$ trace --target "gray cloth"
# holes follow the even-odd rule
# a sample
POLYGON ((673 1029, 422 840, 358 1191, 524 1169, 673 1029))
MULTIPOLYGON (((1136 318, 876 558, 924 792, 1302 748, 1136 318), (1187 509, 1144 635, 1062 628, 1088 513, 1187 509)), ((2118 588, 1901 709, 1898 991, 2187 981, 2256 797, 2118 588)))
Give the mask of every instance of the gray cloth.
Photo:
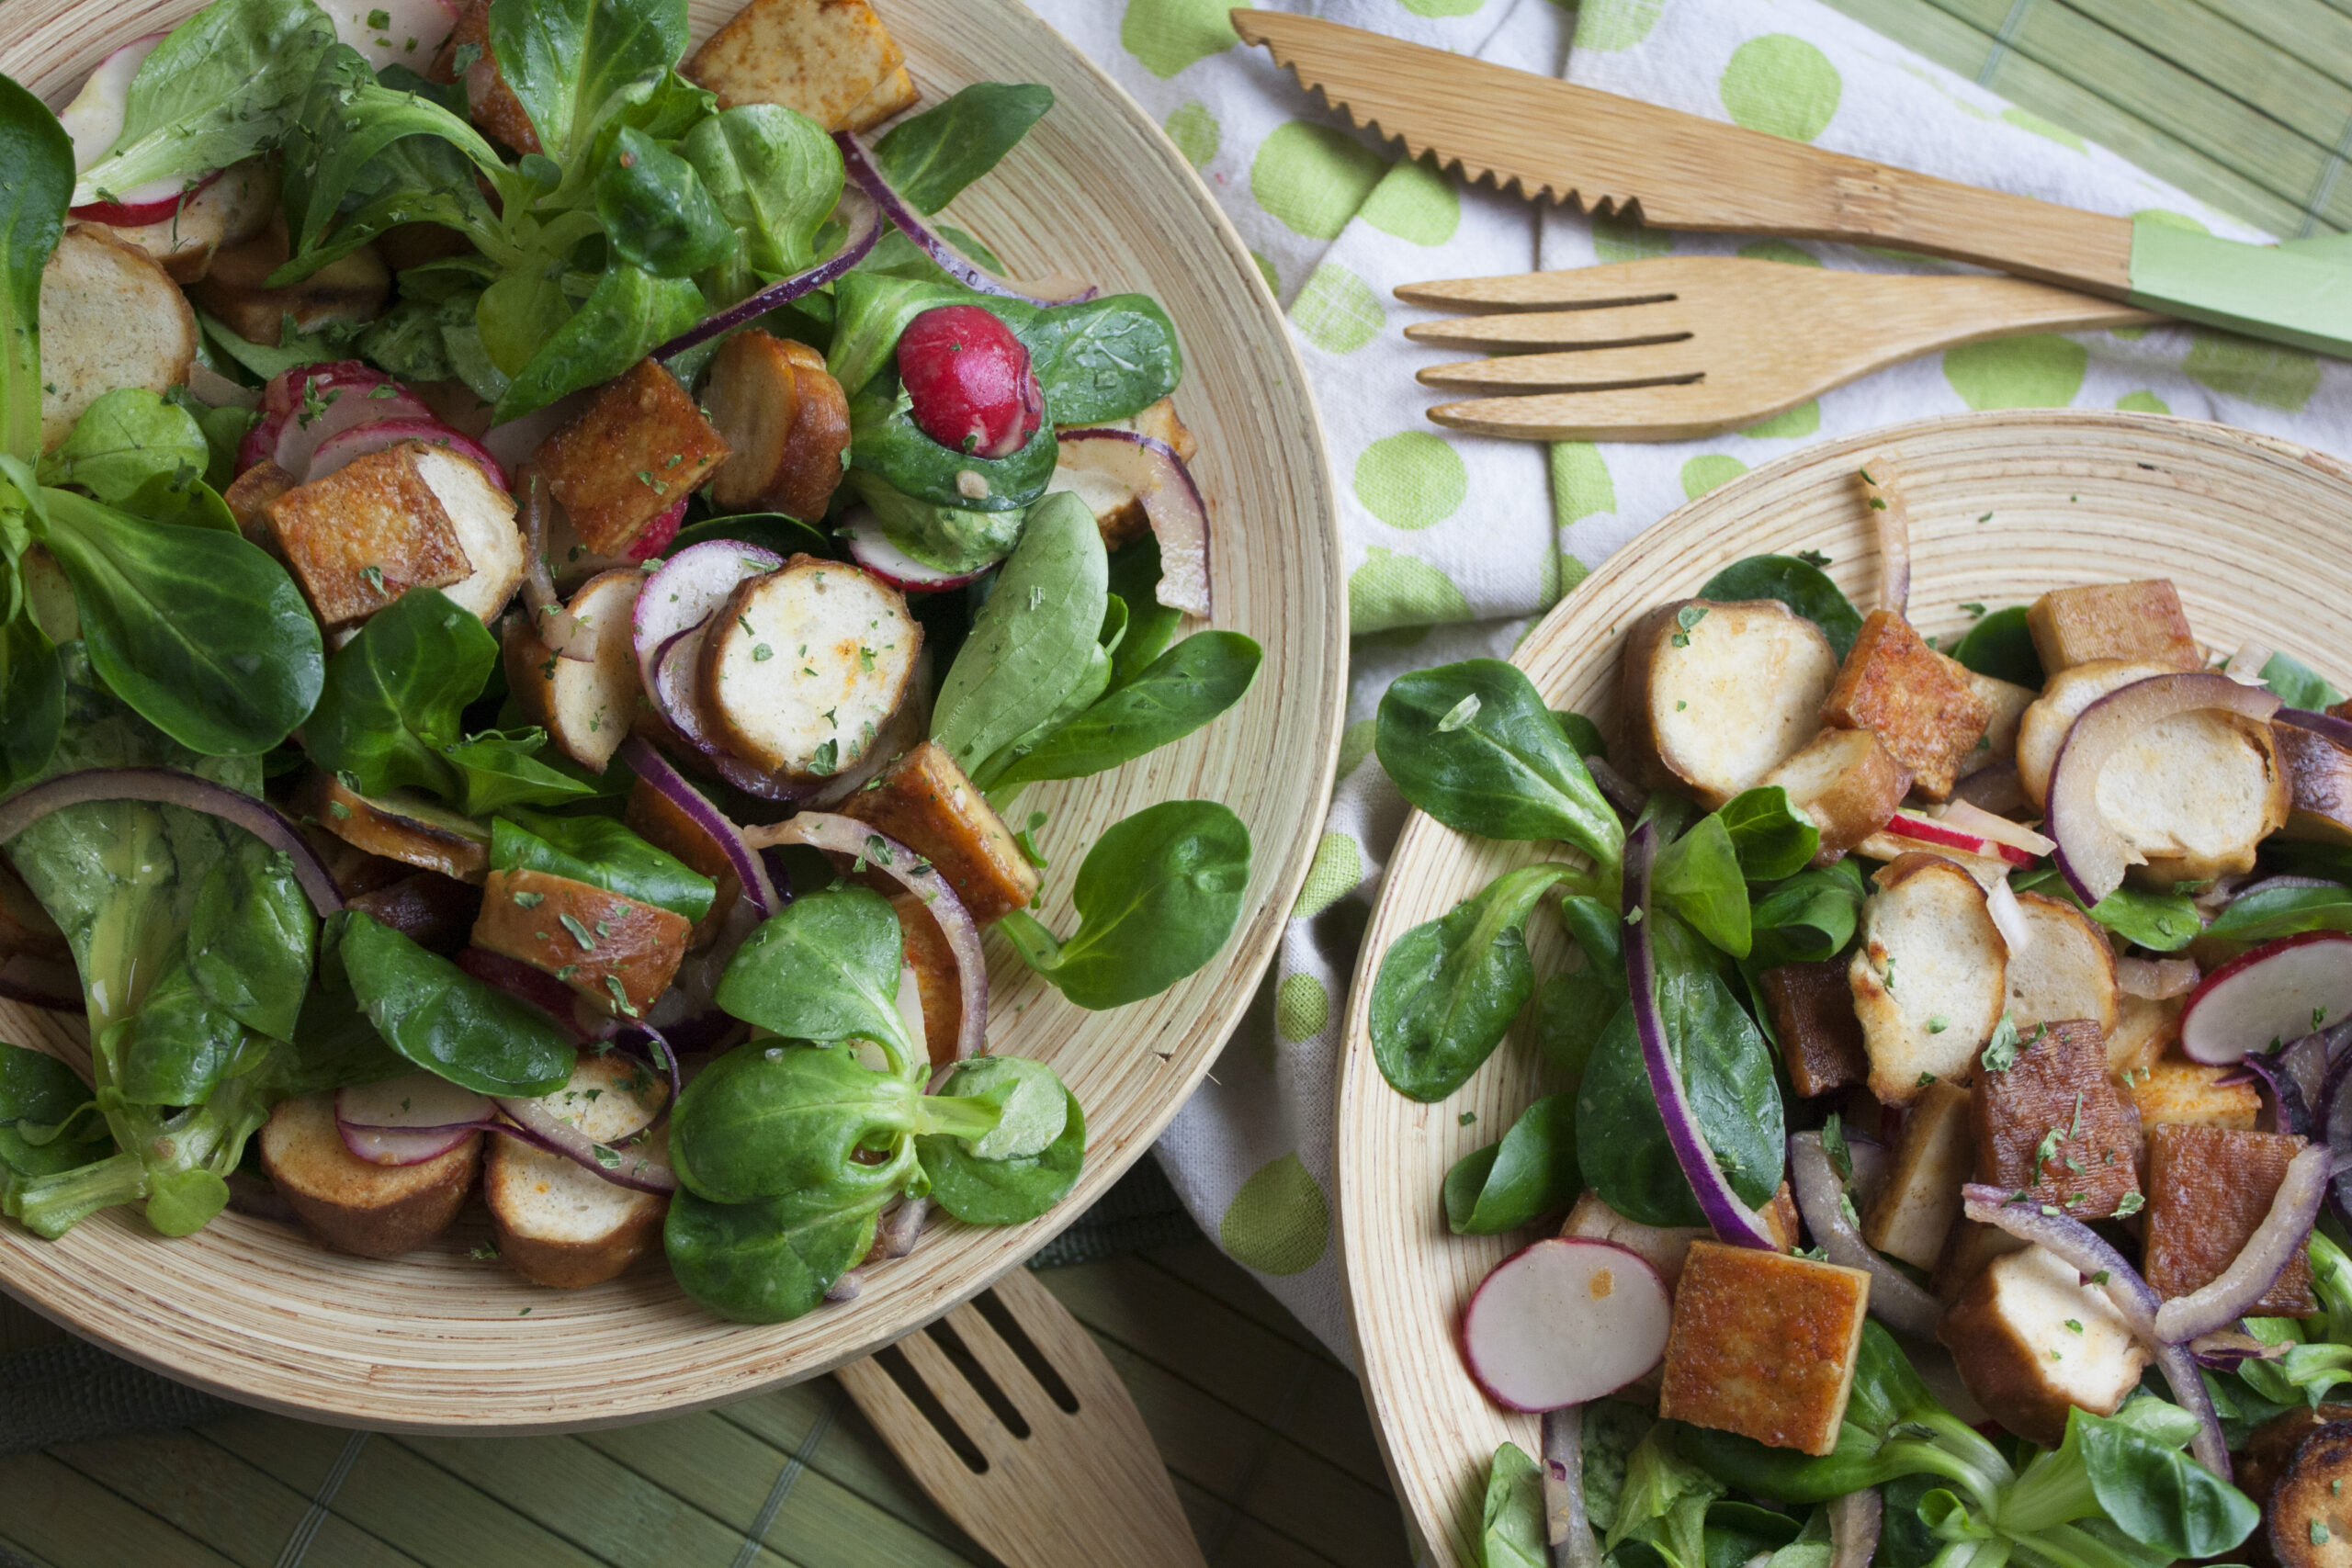
MULTIPOLYGON (((234 1413, 241 1407, 132 1365, 91 1344, 72 1340, 0 1357, 0 1455, 134 1433, 189 1426, 234 1413)), ((1069 1266, 1192 1238, 1198 1233, 1153 1159, 1142 1160, 1091 1209, 1032 1259, 1032 1268, 1069 1266)), ((23 1561, 0 1546, 0 1568, 22 1568, 23 1561)))

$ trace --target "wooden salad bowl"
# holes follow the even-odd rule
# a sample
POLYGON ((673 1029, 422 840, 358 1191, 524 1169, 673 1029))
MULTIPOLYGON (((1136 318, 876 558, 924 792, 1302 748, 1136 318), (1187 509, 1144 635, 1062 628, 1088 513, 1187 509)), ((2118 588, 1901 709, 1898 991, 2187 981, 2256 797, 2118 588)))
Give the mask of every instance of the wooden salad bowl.
MULTIPOLYGON (((2162 575, 2175 580, 2198 637, 2224 653, 2250 637, 2302 660, 2339 684, 2352 684, 2352 465, 2291 444, 2207 423, 2124 413, 2006 412, 1922 421, 1813 447, 1745 474, 1682 508, 1628 544, 1532 630, 1513 656, 1551 707, 1589 714, 1615 742, 1622 632, 1657 604, 1691 595, 1721 568, 1747 555, 1818 550, 1833 558, 1826 571, 1862 610, 1872 608, 1879 563, 1855 470, 1865 466, 1907 496, 1912 538, 1911 618, 1939 639, 1971 623, 1962 604, 2013 605, 2053 587, 2162 575)), ((1539 1454, 1538 1417, 1500 1411, 1471 1382, 1457 1344, 1459 1314, 1488 1269, 1545 1230, 1487 1237, 1450 1235, 1440 1201, 1441 1179, 1455 1160, 1500 1136, 1530 1102, 1556 1089, 1522 1019, 1464 1089, 1436 1105, 1413 1102, 1386 1085, 1374 1060, 1367 1006, 1380 959, 1398 937, 1523 863, 1564 855, 1562 846, 1499 843, 1464 836, 1415 811, 1394 852, 1352 986, 1339 1107, 1338 1196, 1340 1244, 1358 1358, 1389 1471, 1408 1517, 1439 1568, 1475 1568, 1487 1469, 1502 1441, 1539 1454)), ((1538 979, 1561 968, 1569 947, 1555 917, 1539 911, 1527 929, 1538 979)))
MULTIPOLYGON (((1109 825, 1156 801, 1199 796, 1231 806, 1253 836, 1252 874, 1238 930, 1216 961, 1164 994, 1114 1012, 1085 1012, 1029 974, 1002 939, 990 939, 991 1049, 1050 1062, 1086 1108, 1087 1167, 1075 1190, 1041 1220, 1005 1230, 938 1224, 911 1256, 874 1270, 858 1299, 772 1327, 732 1325, 691 1305, 658 1258, 587 1291, 543 1290, 472 1254, 489 1226, 463 1222, 433 1248, 386 1263, 332 1254, 288 1227, 227 1213, 192 1239, 162 1240, 130 1210, 104 1213, 52 1244, 0 1222, 0 1287, 71 1329, 165 1374, 247 1403, 317 1420, 394 1430, 515 1433, 590 1428, 678 1414, 817 1375, 872 1352, 978 1293, 1091 1205, 1149 1145, 1206 1071, 1256 989, 1306 870, 1328 800, 1343 715, 1346 621, 1335 485, 1303 371, 1278 309, 1245 248, 1175 147, 1124 92, 1017 0, 883 0, 882 11, 928 104, 975 80, 1046 83, 1057 105, 1015 152, 956 205, 956 219, 998 250, 1016 275, 1068 274, 1156 296, 1178 326, 1188 364, 1176 403, 1201 443, 1193 470, 1212 511, 1216 624, 1256 637, 1266 658, 1250 695, 1204 730, 1102 777, 1033 788, 1021 804, 1050 814, 1042 846, 1055 861, 1042 918, 1065 934, 1076 925, 1068 895, 1079 858, 1109 825)), ((0 69, 58 106, 105 53, 198 10, 200 0, 15 0, 0 15, 0 69)), ((0 1039, 74 1052, 80 1021, 0 1003, 0 1039)), ((692 0, 696 42, 734 14, 733 0, 692 0)))

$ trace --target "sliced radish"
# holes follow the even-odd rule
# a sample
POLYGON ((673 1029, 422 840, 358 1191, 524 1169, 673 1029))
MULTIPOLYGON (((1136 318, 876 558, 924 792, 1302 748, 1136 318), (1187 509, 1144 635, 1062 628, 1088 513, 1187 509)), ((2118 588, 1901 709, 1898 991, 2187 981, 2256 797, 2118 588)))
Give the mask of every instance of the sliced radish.
POLYGON ((1951 850, 1982 858, 1996 860, 2019 868, 2031 867, 2038 857, 2027 849, 1989 837, 1985 834, 1911 810, 1897 810, 1881 831, 1884 834, 1939 849, 1951 850))
POLYGON ((2265 943, 2212 971, 2189 995, 2181 1016, 2179 1042, 2191 1060, 2211 1064, 2233 1064, 2253 1052, 2264 1052, 2352 1017, 2352 933, 2320 931, 2285 937, 2265 943))
POLYGON ((165 221, 180 209, 183 202, 193 197, 219 178, 222 171, 213 171, 191 182, 175 177, 154 181, 137 186, 113 202, 100 201, 74 206, 68 210, 74 219, 120 228, 138 228, 165 221))
POLYGON ((308 479, 310 460, 320 444, 348 428, 387 418, 438 422, 431 410, 384 374, 356 360, 296 366, 272 378, 263 389, 260 420, 241 443, 238 466, 242 470, 266 458, 275 461, 300 481, 308 479))
MULTIPOLYGON (((437 421, 405 418, 389 418, 355 424, 319 442, 310 462, 305 479, 313 481, 334 473, 355 459, 406 441, 422 441, 448 450, 475 463, 502 491, 510 488, 505 471, 493 457, 478 443, 437 421)), ((386 399, 386 404, 406 400, 386 399)))
MULTIPOLYGON (((72 102, 57 117, 72 141, 76 175, 87 170, 109 153, 120 137, 126 120, 130 86, 145 60, 169 34, 158 31, 119 47, 100 62, 72 102)), ((186 181, 174 178, 150 182, 129 190, 108 192, 111 201, 95 201, 74 209, 74 216, 130 227, 160 220, 178 200, 186 181), (127 213, 146 211, 160 201, 163 212, 139 219, 98 217, 96 209, 127 213)))
POLYGON ((2036 859, 2054 853, 2056 842, 2029 828, 1963 800, 1956 799, 1948 804, 1937 820, 1949 828, 1976 833, 1998 844, 2021 850, 2036 859))
POLYGON ((1668 1339, 1672 1307, 1664 1283, 1648 1261, 1613 1243, 1577 1236, 1540 1239, 1495 1267, 1475 1292, 1461 1321, 1464 1351, 1471 1374, 1491 1399, 1510 1410, 1539 1412, 1601 1398, 1636 1380, 1660 1360, 1668 1339))
POLYGON ((682 495, 669 510, 648 525, 627 547, 624 553, 628 561, 642 563, 650 560, 661 554, 675 537, 683 523, 687 508, 687 497, 682 495))
POLYGON ((441 0, 330 0, 325 8, 341 42, 360 52, 376 71, 397 62, 424 73, 458 20, 456 8, 441 0))
POLYGON ((380 1131, 439 1131, 477 1126, 487 1121, 492 1110, 491 1099, 429 1072, 420 1072, 368 1085, 345 1088, 337 1092, 335 1110, 338 1121, 346 1126, 380 1131))
POLYGON ((873 512, 861 507, 844 517, 838 528, 853 558, 870 573, 901 591, 910 592, 935 592, 961 587, 975 581, 999 563, 995 559, 968 571, 947 573, 914 559, 889 540, 873 512))
POLYGON ((1208 510, 1182 459, 1165 442, 1130 431, 1091 427, 1060 434, 1057 472, 1049 487, 1072 490, 1102 516, 1104 502, 1139 501, 1159 546, 1161 576, 1157 593, 1159 604, 1204 617, 1210 615, 1213 603, 1208 510))
POLYGON ((403 1130, 359 1127, 338 1122, 338 1132, 346 1149, 356 1158, 376 1166, 397 1167, 418 1165, 445 1156, 481 1132, 478 1126, 403 1130))
POLYGON ((783 557, 741 541, 714 540, 690 547, 669 559, 650 577, 638 599, 634 615, 632 636, 640 677, 650 699, 660 702, 655 666, 665 648, 681 633, 706 622, 741 580, 782 568, 783 557))
POLYGON ((700 711, 695 690, 695 678, 702 645, 709 625, 707 621, 672 637, 657 656, 653 683, 650 690, 655 707, 678 733, 706 754, 714 754, 717 749, 711 738, 710 727, 700 711))
MULTIPOLYGON (((305 481, 321 476, 312 467, 317 453, 332 439, 362 427, 390 423, 445 431, 428 406, 387 379, 364 389, 347 384, 319 389, 317 401, 324 406, 307 406, 289 416, 280 426, 274 460, 288 472, 300 477, 305 481)), ((344 462, 376 447, 351 450, 344 462)))
POLYGON ((2099 776, 2110 757, 2132 736, 2148 726, 2179 714, 2211 710, 2233 713, 2266 724, 2281 705, 2275 694, 2213 673, 2185 673, 2153 677, 2116 690, 2087 706, 2070 728, 2052 769, 2047 790, 2047 826, 2057 845, 2056 864, 2085 906, 2094 906, 2122 885, 2127 869, 2146 858, 2104 816, 2098 800, 2099 776))
POLYGON ((2005 875, 1985 886, 1987 913, 1998 931, 2010 955, 2014 957, 2025 953, 2033 944, 2033 929, 2005 875))

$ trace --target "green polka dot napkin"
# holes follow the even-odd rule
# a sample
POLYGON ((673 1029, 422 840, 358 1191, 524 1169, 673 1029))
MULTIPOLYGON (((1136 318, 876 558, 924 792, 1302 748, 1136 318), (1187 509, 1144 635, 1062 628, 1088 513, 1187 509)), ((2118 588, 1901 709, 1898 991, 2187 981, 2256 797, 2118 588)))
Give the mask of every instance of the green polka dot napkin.
MULTIPOLYGON (((1408 669, 1511 649, 1527 624, 1634 534, 1703 491, 1803 444, 1929 414, 2006 407, 2119 407, 2217 419, 2335 449, 2352 447, 2352 376, 2342 364, 2204 329, 2174 328, 2030 337, 1969 346, 1886 370, 1733 435, 1679 445, 1532 445, 1461 437, 1429 424, 1415 370, 1459 355, 1408 344, 1401 327, 1438 315, 1397 303, 1394 288, 1422 279, 1571 267, 1679 252, 1871 271, 1962 270, 1921 257, 1820 243, 1672 233, 1530 206, 1403 160, 1308 97, 1264 55, 1234 43, 1224 0, 1031 0, 1037 10, 1107 68, 1164 127, 1216 194, 1286 310, 1323 414, 1343 491, 1354 662, 1349 726, 1331 815, 1266 989, 1216 1070, 1160 1143, 1163 1166, 1202 1225, 1343 1355, 1350 1348, 1333 1235, 1332 1140, 1340 1028, 1361 935, 1405 808, 1371 753, 1371 716, 1388 681, 1408 669)), ((1579 15, 1550 0, 1261 0, 1899 165, 2112 214, 2151 213, 2239 239, 2259 237, 2059 127, 2016 107, 1811 0, 1586 0, 1579 15)))

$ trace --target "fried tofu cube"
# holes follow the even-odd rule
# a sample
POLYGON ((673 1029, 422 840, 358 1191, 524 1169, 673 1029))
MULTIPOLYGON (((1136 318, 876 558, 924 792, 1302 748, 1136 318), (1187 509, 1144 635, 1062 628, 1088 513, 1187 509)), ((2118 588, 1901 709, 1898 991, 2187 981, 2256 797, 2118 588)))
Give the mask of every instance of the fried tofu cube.
POLYGON ((842 813, 863 821, 912 849, 934 865, 957 894, 976 921, 986 925, 1012 909, 1026 907, 1036 895, 1040 879, 1000 817, 944 750, 926 739, 879 774, 878 783, 854 794, 838 808, 842 813))
POLYGON ((1676 1292, 1659 1405, 1660 1416, 1745 1435, 1767 1445, 1822 1455, 1833 1451, 1849 1395, 1868 1298, 1867 1273, 1803 1258, 1698 1240, 1690 1244, 1676 1292))
POLYGON ((855 129, 854 118, 872 125, 894 110, 876 112, 912 89, 895 85, 906 58, 867 0, 752 0, 695 53, 681 73, 718 96, 722 108, 754 103, 779 104, 794 109, 830 130, 855 129))
MULTIPOLYGON (((2149 1176, 2143 1270, 2151 1287, 2165 1299, 2188 1294, 2221 1277, 2267 1215, 2289 1163, 2306 1145, 2301 1136, 2170 1122, 2147 1133, 2149 1176)), ((2316 1312, 2307 1251, 2301 1248, 2251 1312, 2256 1316, 2307 1316, 2316 1312)))
POLYGON ((576 881, 531 869, 491 870, 484 878, 482 908, 472 932, 472 945, 548 973, 606 1011, 637 1017, 666 990, 684 957, 692 924, 679 914, 576 881))
POLYGON ((920 93, 905 67, 901 66, 881 81, 844 115, 841 129, 855 132, 867 130, 914 107, 920 100, 920 93))
POLYGON ((1962 1217, 1952 1226, 1930 1276, 1930 1292, 1949 1306, 1994 1259, 2024 1249, 2028 1244, 1996 1226, 1962 1217))
MULTIPOLYGON (((2242 1130, 2254 1129, 2260 1109, 2260 1095, 2252 1080, 2226 1084, 2220 1082, 2233 1071, 2230 1066, 2192 1062, 2178 1054, 2165 1054, 2136 1072, 2128 1086, 2144 1132, 2165 1125, 2188 1125, 2242 1130)), ((2177 1016, 2171 1038, 2177 1039, 2177 1016)))
POLYGON ((1862 1230, 1865 1240, 1875 1249, 1923 1269, 1933 1269, 1962 1211, 1962 1188, 1970 1179, 1974 1160, 1969 1089, 1940 1080, 1927 1087, 1905 1120, 1880 1196, 1865 1218, 1862 1230))
POLYGON ((434 61, 434 78, 446 83, 462 80, 468 90, 469 116, 476 128, 521 154, 542 152, 543 147, 526 109, 504 78, 489 43, 490 0, 470 0, 434 61))
POLYGON ((1865 1081, 1870 1067, 1844 960, 1815 963, 1780 965, 1758 974, 1758 986, 1767 1005, 1793 1089, 1801 1097, 1813 1098, 1865 1081))
POLYGON ((2037 1245, 1996 1258, 1980 1271, 1939 1324, 1938 1338, 1953 1351, 1963 1383, 1987 1413, 2019 1436, 2047 1448, 2063 1441, 2069 1410, 2079 1407, 2098 1416, 2112 1415, 2137 1386, 2150 1357, 2102 1289, 2085 1284, 2075 1268, 2037 1245))
POLYGON ((2185 672, 2201 669, 2205 660, 2191 632, 2175 584, 2167 580, 2147 580, 2054 590, 2043 594, 2028 610, 2027 626, 2048 676, 2086 662, 2111 660, 2152 660, 2185 672))
POLYGON ((2352 753, 2322 735, 2287 724, 2273 723, 2272 733, 2290 787, 2290 811, 2279 835, 2282 839, 2352 845, 2352 753))
POLYGON ((728 446, 674 376, 650 357, 597 389, 579 415, 542 443, 534 458, 552 497, 562 506, 582 544, 598 555, 619 556, 647 525, 679 503, 729 456, 728 446))
POLYGON ((1933 801, 1945 799, 1987 731, 1992 711, 1899 615, 1882 609, 1868 616, 1822 708, 1822 721, 1835 727, 1875 731, 1895 759, 1913 773, 1913 789, 1933 801))
POLYGON ((1884 827, 1911 786, 1911 775, 1871 730, 1825 728, 1806 746, 1770 770, 1758 781, 1759 786, 1784 788, 1792 807, 1812 821, 1821 837, 1814 864, 1827 866, 1884 827))
POLYGON ((447 509, 417 465, 415 446, 405 444, 364 456, 323 478, 290 489, 262 507, 273 548, 285 560, 323 626, 333 628, 355 623, 390 604, 411 587, 446 588, 472 575, 473 567, 447 509))
POLYGON ((1971 690, 1988 709, 1987 729, 1959 770, 1963 778, 1984 768, 2009 762, 2015 760, 2018 736, 2024 711, 2036 701, 2039 694, 2034 690, 1970 670, 1957 660, 1939 653, 1950 671, 1971 690))
POLYGON ((1886 1105, 1907 1106, 1930 1082, 1968 1080, 1979 1051, 1990 1039, 2005 1007, 2007 948, 1988 910, 1984 891, 1968 869, 1947 857, 1916 852, 1903 854, 1878 873, 1879 888, 1863 905, 1860 942, 1848 964, 1848 978, 1871 1064, 1869 1088, 1886 1105))
POLYGON ((2043 1024, 2025 1032, 2014 1061, 2007 1069, 1983 1068, 1972 1086, 1972 1126, 1977 1180, 2057 1208, 2080 1220, 2104 1218, 2138 1206, 2140 1192, 2135 1169, 2139 1128, 2107 1075, 2103 1036, 2095 1021, 2074 1020, 2043 1024))
POLYGON ((954 1062, 963 1008, 959 963, 942 928, 921 897, 911 893, 883 888, 900 924, 903 962, 914 974, 928 1052, 934 1066, 945 1066, 954 1062))
POLYGON ((221 494, 222 501, 250 541, 263 544, 268 534, 266 513, 266 505, 298 486, 295 476, 266 457, 242 471, 221 494))

